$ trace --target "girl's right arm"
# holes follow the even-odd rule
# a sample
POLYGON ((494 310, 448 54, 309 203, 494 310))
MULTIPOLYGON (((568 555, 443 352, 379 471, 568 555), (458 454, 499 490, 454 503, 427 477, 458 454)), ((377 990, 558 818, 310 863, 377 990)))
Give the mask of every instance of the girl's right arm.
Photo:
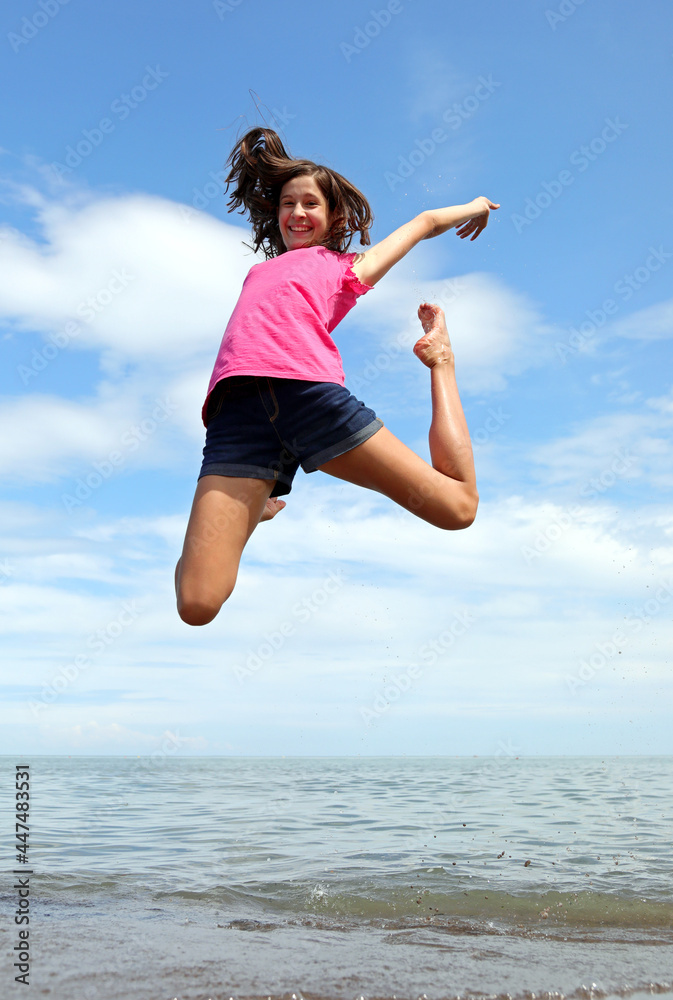
POLYGON ((361 255, 353 264, 353 270, 360 280, 373 286, 421 240, 442 234, 455 226, 463 226, 456 233, 462 238, 473 233, 472 239, 476 238, 487 224, 490 210, 500 206, 483 197, 478 197, 468 204, 425 211, 395 231, 361 255))

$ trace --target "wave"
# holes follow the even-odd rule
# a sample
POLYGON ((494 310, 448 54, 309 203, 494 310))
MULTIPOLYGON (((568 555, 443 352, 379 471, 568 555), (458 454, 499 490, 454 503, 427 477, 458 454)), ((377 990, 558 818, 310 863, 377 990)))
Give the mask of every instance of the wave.
MULTIPOLYGON (((673 900, 630 895, 587 890, 563 892, 558 890, 509 892, 498 889, 411 885, 407 874, 406 882, 342 877, 335 881, 310 879, 248 883, 205 884, 197 888, 175 886, 175 873, 167 873, 163 878, 154 873, 143 882, 136 873, 104 875, 95 871, 75 874, 44 874, 32 876, 36 897, 69 905, 111 904, 112 899, 161 908, 183 904, 230 911, 232 919, 287 923, 294 919, 325 919, 326 925, 375 923, 381 926, 387 922, 406 926, 409 920, 453 927, 456 932, 478 926, 481 932, 509 932, 538 930, 544 933, 584 930, 635 929, 673 933, 673 900)), ((0 897, 12 901, 11 889, 0 897)))

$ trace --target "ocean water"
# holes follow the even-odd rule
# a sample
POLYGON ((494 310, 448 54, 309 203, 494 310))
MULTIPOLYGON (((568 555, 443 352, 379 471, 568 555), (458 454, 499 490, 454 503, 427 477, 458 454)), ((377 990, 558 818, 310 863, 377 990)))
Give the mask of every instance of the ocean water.
POLYGON ((591 757, 517 758, 505 753, 494 757, 149 758, 71 757, 1 758, 3 877, 0 895, 0 996, 42 996, 53 1000, 281 1000, 402 1000, 493 997, 525 1000, 673 995, 673 757, 591 757), (14 983, 15 906, 13 786, 16 763, 30 763, 31 986, 14 983))

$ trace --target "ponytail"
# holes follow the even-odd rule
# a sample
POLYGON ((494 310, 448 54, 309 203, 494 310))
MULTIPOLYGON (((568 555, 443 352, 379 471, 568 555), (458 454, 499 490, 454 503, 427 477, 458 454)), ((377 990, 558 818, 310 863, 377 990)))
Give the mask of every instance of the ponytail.
POLYGON ((355 234, 360 233, 360 245, 369 245, 370 240, 368 231, 374 221, 371 209, 363 194, 343 177, 331 169, 308 160, 291 158, 277 133, 270 129, 255 126, 245 134, 234 147, 227 161, 230 170, 226 180, 227 191, 231 185, 235 185, 227 203, 229 213, 241 207, 240 214, 248 214, 252 227, 255 254, 261 247, 267 259, 286 252, 278 223, 278 208, 283 185, 295 177, 305 175, 312 176, 325 197, 332 215, 332 224, 321 243, 325 246, 340 253, 346 253, 355 234))

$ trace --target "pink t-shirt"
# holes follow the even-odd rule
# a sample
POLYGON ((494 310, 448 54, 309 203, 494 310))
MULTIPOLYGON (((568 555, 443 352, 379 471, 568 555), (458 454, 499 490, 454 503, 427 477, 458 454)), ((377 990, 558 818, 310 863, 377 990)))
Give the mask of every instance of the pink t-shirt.
POLYGON ((371 286, 360 281, 351 268, 357 253, 341 254, 321 246, 294 249, 252 266, 245 279, 241 293, 225 330, 210 381, 202 415, 205 425, 208 399, 216 384, 223 378, 235 375, 256 375, 345 384, 342 360, 330 333, 354 305, 358 297, 370 290, 371 286))

